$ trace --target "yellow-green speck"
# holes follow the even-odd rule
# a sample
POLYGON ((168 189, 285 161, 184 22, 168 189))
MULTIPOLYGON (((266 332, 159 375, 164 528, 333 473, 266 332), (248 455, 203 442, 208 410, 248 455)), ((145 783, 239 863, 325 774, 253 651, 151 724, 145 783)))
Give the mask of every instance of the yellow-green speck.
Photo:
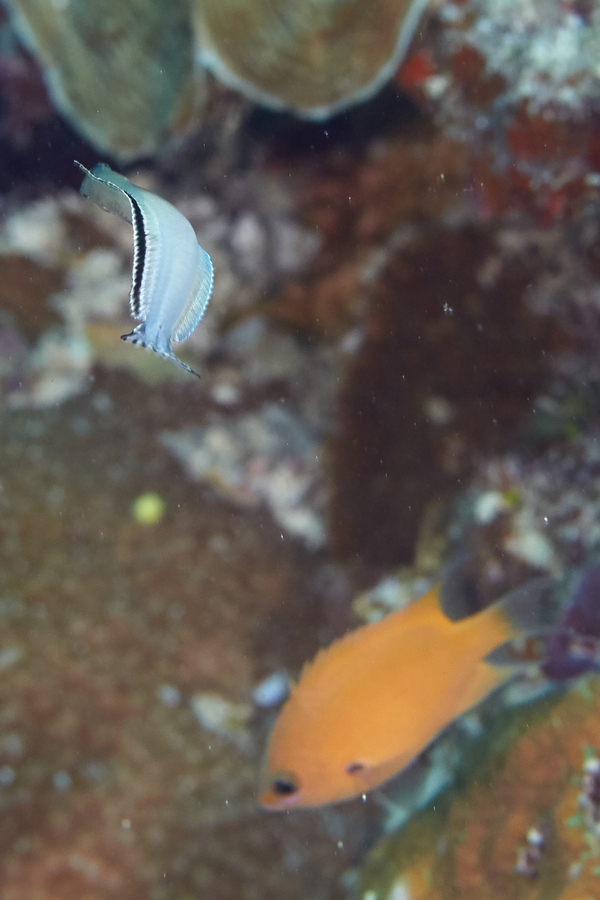
POLYGON ((580 430, 576 422, 570 421, 565 424, 564 431, 565 435, 567 439, 572 439, 576 438, 579 434, 580 430))
POLYGON ((522 499, 521 493, 517 487, 511 487, 502 493, 502 498, 507 507, 513 507, 520 503, 522 499))
POLYGON ((163 517, 165 510, 165 504, 163 499, 157 494, 153 492, 146 492, 137 497, 132 504, 132 515, 135 521, 140 524, 149 526, 158 523, 163 517))

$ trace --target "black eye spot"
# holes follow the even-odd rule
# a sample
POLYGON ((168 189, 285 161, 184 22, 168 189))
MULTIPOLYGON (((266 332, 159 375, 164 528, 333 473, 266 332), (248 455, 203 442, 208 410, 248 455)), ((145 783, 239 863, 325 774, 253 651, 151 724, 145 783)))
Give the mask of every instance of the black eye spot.
POLYGON ((354 775, 359 773, 363 771, 366 767, 363 763, 357 762, 352 762, 347 765, 345 770, 347 774, 354 775))
POLYGON ((287 775, 275 778, 272 784, 272 788, 274 793, 281 796, 288 796, 297 792, 299 786, 295 780, 291 777, 287 775))

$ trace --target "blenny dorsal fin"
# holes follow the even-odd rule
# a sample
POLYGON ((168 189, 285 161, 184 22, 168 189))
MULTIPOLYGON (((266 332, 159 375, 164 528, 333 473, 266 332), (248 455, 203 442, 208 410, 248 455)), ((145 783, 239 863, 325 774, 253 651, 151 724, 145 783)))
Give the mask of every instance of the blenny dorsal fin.
POLYGON ((105 164, 99 163, 90 171, 77 161, 73 163, 84 172, 85 176, 79 191, 107 212, 117 215, 131 224, 133 223, 133 205, 130 197, 123 189, 122 185, 117 184, 115 177, 109 177, 117 175, 105 164))
POLYGON ((181 342, 185 340, 193 333, 205 311, 211 295, 214 277, 212 262, 210 256, 199 245, 199 262, 196 280, 187 303, 173 331, 172 338, 175 342, 181 342))

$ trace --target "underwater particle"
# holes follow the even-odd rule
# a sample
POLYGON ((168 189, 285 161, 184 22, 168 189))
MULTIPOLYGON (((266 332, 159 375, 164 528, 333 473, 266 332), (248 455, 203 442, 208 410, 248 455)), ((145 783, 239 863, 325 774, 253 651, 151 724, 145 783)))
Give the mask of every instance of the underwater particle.
POLYGON ((72 780, 69 774, 65 771, 60 771, 56 772, 53 776, 53 783, 56 790, 62 791, 66 790, 71 786, 72 780))
POLYGON ((489 490, 482 493, 476 500, 473 505, 473 514, 477 522, 483 525, 487 525, 494 521, 500 512, 505 511, 508 507, 503 495, 500 491, 489 490))
POLYGON ((252 708, 249 704, 241 703, 233 703, 216 693, 206 692, 194 695, 190 701, 193 714, 199 723, 204 729, 236 744, 240 750, 248 750, 251 745, 251 739, 246 727, 252 714, 252 708))
POLYGON ((24 655, 24 651, 22 647, 16 646, 11 646, 0 651, 0 672, 10 668, 22 659, 24 655))
POLYGON ((4 766, 0 768, 0 786, 10 786, 14 782, 15 778, 15 774, 13 769, 9 766, 4 766))
POLYGON ((175 708, 181 703, 181 693, 174 685, 162 684, 157 688, 157 695, 164 705, 170 708, 175 708))
POLYGON ((132 505, 132 515, 135 521, 140 524, 149 526, 156 524, 163 518, 165 510, 165 502, 159 495, 153 492, 145 492, 136 498, 132 505))
POLYGON ((199 244, 192 225, 172 204, 132 183, 123 176, 114 172, 105 164, 97 164, 91 172, 76 161, 75 164, 86 174, 79 191, 103 209, 122 218, 133 226, 134 253, 130 306, 133 317, 142 322, 129 334, 121 336, 123 340, 151 350, 192 374, 198 374, 174 355, 171 341, 181 342, 190 337, 205 312, 213 288, 213 268, 210 256, 199 244))
POLYGON ((426 4, 426 0, 347 0, 341 3, 337 0, 298 0, 294 3, 277 0, 194 0, 192 12, 197 38, 199 61, 225 83, 263 105, 277 109, 284 109, 306 118, 323 119, 374 94, 394 73, 407 49, 426 4))
POLYGON ((267 677, 256 686, 252 693, 252 698, 256 706, 263 708, 268 708, 276 706, 287 697, 289 690, 289 676, 285 670, 278 670, 267 677))
MULTIPOLYGON (((514 556, 523 560, 533 567, 541 569, 550 569, 554 560, 555 554, 551 543, 542 533, 531 528, 527 530, 518 530, 505 541, 505 549, 514 556)), ((515 524, 519 524, 515 519, 515 524)))
POLYGON ((15 30, 40 63, 54 104, 77 131, 98 148, 123 161, 156 152, 173 132, 181 130, 198 113, 199 81, 193 70, 193 39, 185 0, 130 0, 126 3, 113 0, 72 0, 58 3, 45 0, 9 0, 8 5, 15 30))

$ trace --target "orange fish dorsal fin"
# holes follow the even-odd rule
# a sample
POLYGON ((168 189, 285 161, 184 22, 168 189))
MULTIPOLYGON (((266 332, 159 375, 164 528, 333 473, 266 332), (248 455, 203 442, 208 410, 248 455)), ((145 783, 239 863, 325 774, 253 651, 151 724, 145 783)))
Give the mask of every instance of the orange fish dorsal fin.
POLYGON ((423 625, 430 625, 444 628, 451 627, 453 623, 443 608, 441 597, 441 584, 437 583, 433 586, 423 595, 405 607, 380 621, 393 621, 395 617, 401 618, 406 627, 416 621, 423 625))
POLYGON ((306 662, 303 666, 298 681, 300 685, 310 676, 321 675, 325 668, 333 664, 334 660, 341 662, 348 654, 352 654, 354 647, 361 644, 369 634, 380 630, 393 628, 395 623, 402 621, 402 628, 410 628, 416 621, 420 626, 427 625, 444 628, 452 627, 452 622, 445 614, 440 601, 439 585, 435 585, 428 592, 405 607, 392 613, 380 620, 355 629, 335 640, 327 647, 321 648, 312 660, 306 662))
POLYGON ((337 651, 338 647, 349 635, 346 635, 333 641, 329 646, 320 648, 312 660, 308 660, 303 664, 297 679, 295 682, 292 682, 291 693, 294 693, 297 689, 315 669, 319 669, 323 664, 327 663, 333 654, 337 651))
POLYGON ((426 593, 416 600, 411 603, 405 610, 413 609, 418 610, 424 615, 433 618, 440 618, 446 621, 451 621, 444 610, 441 597, 441 583, 437 582, 426 593))

